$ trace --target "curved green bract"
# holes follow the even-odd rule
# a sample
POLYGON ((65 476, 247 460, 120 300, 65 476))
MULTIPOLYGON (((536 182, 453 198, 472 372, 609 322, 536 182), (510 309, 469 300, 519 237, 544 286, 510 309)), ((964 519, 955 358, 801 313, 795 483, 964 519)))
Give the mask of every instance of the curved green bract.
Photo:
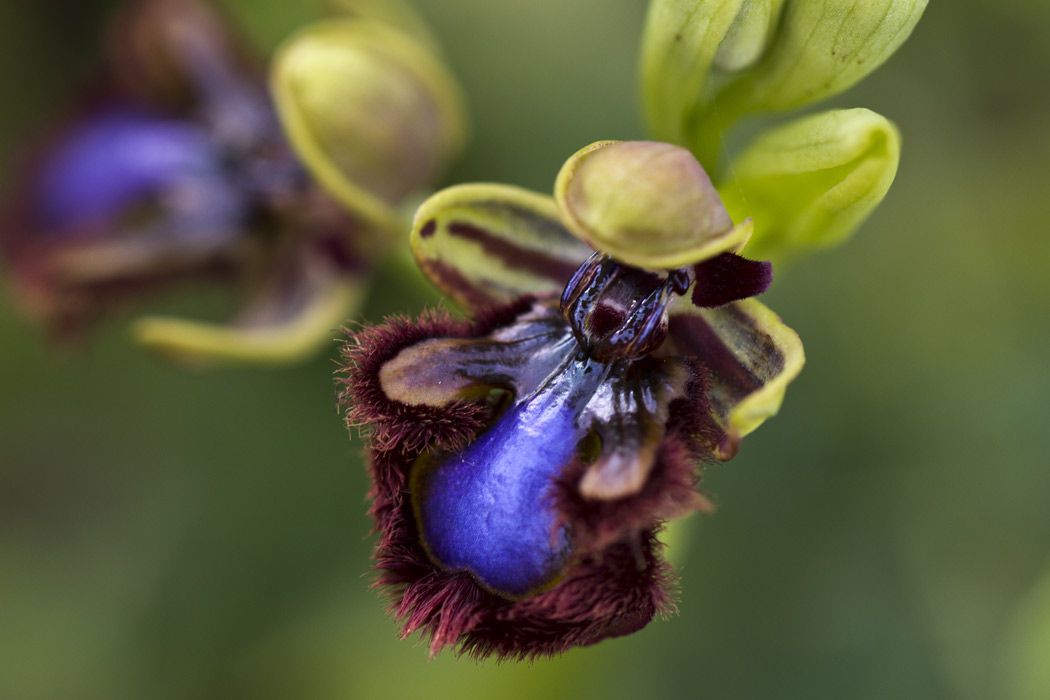
POLYGON ((279 116, 292 145, 308 169, 349 211, 374 228, 398 233, 402 221, 395 211, 396 205, 412 193, 428 185, 462 144, 465 119, 459 87, 437 58, 406 34, 378 23, 351 19, 332 19, 306 26, 291 37, 275 54, 271 75, 271 86, 279 116))
POLYGON ((755 221, 755 234, 745 250, 749 257, 781 262, 810 251, 841 243, 866 219, 885 196, 896 174, 900 152, 899 134, 895 126, 882 116, 865 109, 831 111, 805 117, 762 135, 734 162, 729 179, 718 188, 723 200, 733 217, 751 216, 755 221))
POLYGON ((445 189, 425 201, 417 210, 411 235, 412 250, 421 269, 438 288, 464 307, 480 307, 509 302, 520 296, 559 293, 575 271, 593 251, 573 236, 560 222, 554 202, 550 197, 516 187, 491 184, 465 184, 445 189))
POLYGON ((701 309, 683 300, 674 306, 670 314, 667 352, 674 355, 690 355, 700 357, 712 375, 708 394, 713 418, 726 434, 715 452, 719 459, 729 459, 735 454, 740 440, 778 412, 789 383, 799 375, 805 360, 802 344, 797 334, 766 306, 754 299, 745 299, 722 307, 701 309))
POLYGON ((367 292, 366 280, 345 277, 330 278, 318 285, 305 303, 288 315, 256 323, 217 324, 162 316, 147 316, 138 319, 131 324, 132 338, 140 345, 185 365, 202 366, 232 362, 247 362, 280 365, 301 361, 333 341, 336 329, 357 312, 367 292))

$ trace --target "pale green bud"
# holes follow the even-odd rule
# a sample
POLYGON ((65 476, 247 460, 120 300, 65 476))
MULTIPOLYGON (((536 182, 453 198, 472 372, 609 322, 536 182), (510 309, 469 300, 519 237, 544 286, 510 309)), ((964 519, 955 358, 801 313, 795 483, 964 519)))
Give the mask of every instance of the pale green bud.
POLYGON ((737 158, 727 180, 719 189, 729 212, 735 217, 750 216, 754 218, 756 232, 747 249, 748 256, 778 262, 806 250, 828 247, 844 240, 866 219, 886 194, 895 176, 899 162, 900 142, 897 128, 884 117, 865 109, 831 111, 805 117, 763 134, 737 158))
POLYGON ((641 141, 604 141, 590 145, 574 154, 563 166, 557 177, 554 195, 563 221, 570 231, 592 247, 636 267, 668 269, 684 267, 740 246, 750 234, 750 222, 735 228, 705 170, 687 149, 664 143, 641 141))
POLYGON ((691 146, 708 167, 712 167, 723 132, 735 120, 747 114, 792 109, 845 91, 886 61, 910 34, 926 6, 928 0, 796 0, 788 4, 780 0, 653 0, 643 40, 642 86, 647 118, 657 137, 691 146))
POLYGON ((294 148, 314 177, 354 213, 375 224, 391 226, 392 207, 433 182, 442 167, 462 143, 464 118, 458 86, 442 65, 426 48, 405 34, 378 23, 348 19, 333 19, 307 26, 291 37, 276 53, 271 74, 272 89, 282 123, 294 148))

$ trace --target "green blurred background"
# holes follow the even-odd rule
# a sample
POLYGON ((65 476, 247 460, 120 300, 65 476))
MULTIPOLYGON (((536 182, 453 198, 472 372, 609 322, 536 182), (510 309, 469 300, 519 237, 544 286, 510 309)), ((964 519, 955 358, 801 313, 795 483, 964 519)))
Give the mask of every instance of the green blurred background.
MULTIPOLYGON (((715 516, 693 519, 676 554, 684 564, 680 614, 632 636, 533 664, 478 664, 447 653, 431 662, 420 644, 401 642, 367 581, 369 542, 360 440, 349 440, 333 403, 331 355, 288 370, 235 369, 187 374, 132 349, 117 318, 83 356, 56 355, 6 303, 0 312, 0 699, 225 698, 641 698, 1049 698, 1050 606, 1031 597, 1050 570, 1050 194, 1050 4, 1043 0, 932 2, 912 38, 888 64, 833 104, 870 107, 896 120, 905 138, 901 170, 888 199, 849 245, 784 270, 764 300, 803 336, 809 361, 778 416, 747 440, 735 461, 709 469, 705 482, 720 507, 715 516)), ((419 0, 468 91, 473 124, 471 144, 446 181, 494 180, 548 190, 564 157, 595 139, 641 137, 634 66, 644 2, 419 0)), ((0 149, 5 167, 19 139, 56 109, 91 54, 109 2, 13 1, 0 6, 0 149)), ((228 3, 262 45, 270 45, 318 9, 292 0, 239 0, 228 3)), ((407 296, 390 271, 364 313, 369 320, 421 307, 424 295, 407 296)), ((173 309, 219 308, 211 293, 195 292, 164 302, 173 309)))

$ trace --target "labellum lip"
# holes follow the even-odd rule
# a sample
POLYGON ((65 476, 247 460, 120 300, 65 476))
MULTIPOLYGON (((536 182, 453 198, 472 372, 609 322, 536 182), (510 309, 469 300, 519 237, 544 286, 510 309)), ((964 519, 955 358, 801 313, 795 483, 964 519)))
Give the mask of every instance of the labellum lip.
POLYGON ((447 570, 467 570, 487 589, 512 600, 532 595, 556 582, 571 553, 569 529, 558 525, 553 503, 553 484, 573 460, 580 442, 588 435, 588 426, 581 421, 582 412, 609 373, 611 367, 576 355, 573 341, 563 342, 564 359, 538 389, 517 401, 466 449, 454 454, 423 456, 413 468, 411 488, 422 540, 432 558, 447 570))

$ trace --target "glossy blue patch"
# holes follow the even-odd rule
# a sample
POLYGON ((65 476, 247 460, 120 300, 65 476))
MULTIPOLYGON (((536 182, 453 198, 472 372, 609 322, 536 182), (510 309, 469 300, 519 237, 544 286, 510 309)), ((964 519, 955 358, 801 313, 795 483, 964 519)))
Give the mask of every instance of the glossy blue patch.
POLYGON ((42 168, 36 188, 36 205, 44 226, 52 231, 104 223, 135 204, 177 182, 190 179, 217 180, 221 166, 208 132, 196 125, 125 111, 112 111, 99 115, 77 127, 62 140, 42 168))
POLYGON ((546 382, 537 392, 513 405, 500 419, 462 452, 435 464, 423 464, 415 482, 417 515, 430 556, 449 570, 468 570, 487 588, 510 597, 521 597, 556 579, 570 550, 566 531, 555 532, 555 515, 550 503, 553 482, 560 470, 571 461, 582 432, 576 420, 599 380, 600 368, 589 362, 574 362, 546 382))

